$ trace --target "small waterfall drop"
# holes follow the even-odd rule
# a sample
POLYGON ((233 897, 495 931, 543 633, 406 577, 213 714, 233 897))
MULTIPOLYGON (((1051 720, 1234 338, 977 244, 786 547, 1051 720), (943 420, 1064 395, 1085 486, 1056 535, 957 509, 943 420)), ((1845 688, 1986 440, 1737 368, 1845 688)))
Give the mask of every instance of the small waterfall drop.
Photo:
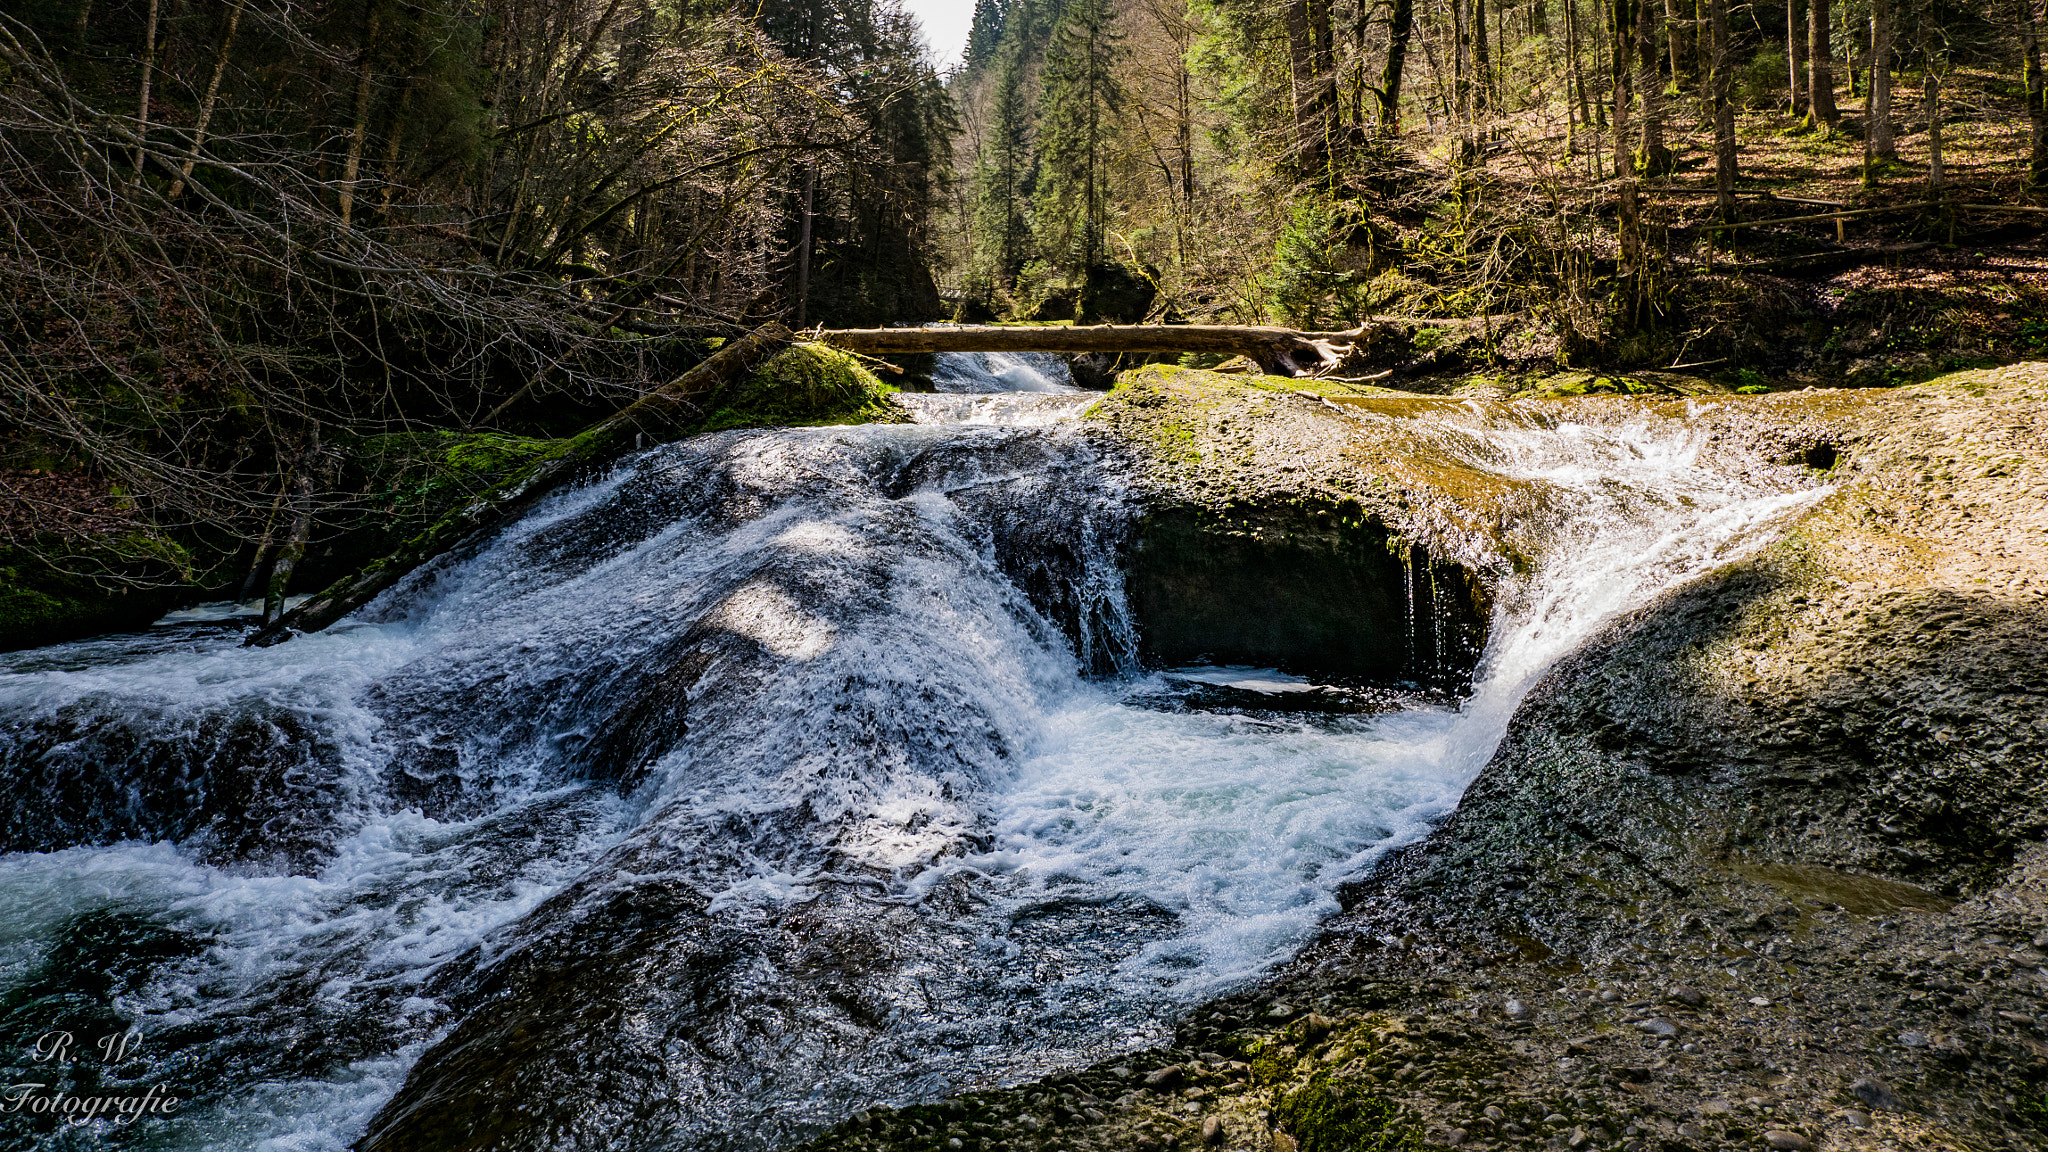
POLYGON ((1287 959, 1335 907, 1334 888, 1448 814, 1540 673, 1617 613, 1756 547, 1817 490, 1715 467, 1698 432, 1663 416, 1545 424, 1481 410, 1447 417, 1480 466, 1543 491, 1534 569, 1500 594, 1493 635, 1470 696, 1460 703, 1394 698, 1385 710, 1330 713, 1288 706, 1296 679, 1268 669, 1139 670, 1117 563, 1134 509, 1123 461, 1073 422, 979 407, 922 425, 727 432, 643 452, 600 481, 554 497, 505 534, 417 574, 342 627, 265 650, 205 622, 0 657, 0 769, 13 801, 0 818, 0 990, 14 1026, 141 1031, 143 1052, 98 1085, 170 1084, 188 1103, 178 1119, 101 1135, 177 1148, 336 1148, 367 1137, 397 1148, 428 1112, 512 1077, 551 1121, 555 1146, 768 1147, 819 1129, 872 1102, 926 1098, 1156 1042, 1175 1011, 1287 959), (660 1102, 615 1132, 593 1092, 660 1102), (1212 707, 1197 688, 1270 696, 1271 707, 1212 707), (506 1035, 545 1038, 504 1067, 506 1035), (566 1070, 601 1066, 612 1076, 598 1088, 566 1070), (630 1028, 593 1006, 631 1004, 630 1028))

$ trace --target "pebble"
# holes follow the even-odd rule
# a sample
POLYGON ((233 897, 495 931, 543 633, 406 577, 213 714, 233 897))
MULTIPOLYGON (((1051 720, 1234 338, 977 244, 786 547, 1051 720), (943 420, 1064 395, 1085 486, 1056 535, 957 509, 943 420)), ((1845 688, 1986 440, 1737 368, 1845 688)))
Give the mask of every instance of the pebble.
POLYGON ((1639 1030, 1649 1035, 1665 1039, 1673 1038, 1679 1035, 1681 1030, 1679 1026, 1672 1022, 1661 1018, 1654 1018, 1649 1020, 1641 1021, 1636 1026, 1639 1030))
POLYGON ((1496 1105, 1487 1105, 1482 1113, 1487 1120, 1496 1124, 1501 1123, 1505 1118, 1505 1112, 1496 1105))
POLYGON ((1930 1041, 1926 1035, 1918 1031, 1905 1031, 1896 1036, 1899 1043, 1910 1048, 1920 1048, 1929 1047, 1930 1041))
POLYGON ((1869 1114, 1859 1110, 1848 1110, 1843 1113, 1844 1120, 1852 1127, 1862 1129, 1869 1128, 1873 1121, 1869 1114))
POLYGON ((1213 1115, 1204 1120, 1201 1131, 1202 1142, 1207 1145, 1214 1145, 1220 1143, 1223 1139, 1225 1134, 1221 1118, 1213 1115))
POLYGON ((1146 1075, 1143 1082, 1147 1088, 1164 1091, 1173 1090, 1180 1082, 1184 1073, 1178 1065, 1168 1065, 1146 1075))
POLYGON ((1296 1152, 1297 1144, 1293 1137, 1283 1132, 1277 1131, 1273 1133, 1271 1146, 1273 1152, 1296 1152))
POLYGON ((1762 1138, 1765 1144, 1777 1152, 1802 1152, 1812 1147, 1812 1143, 1806 1137, 1790 1131, 1773 1129, 1764 1131, 1762 1138))
POLYGON ((1552 1113, 1544 1118, 1544 1124, 1561 1124, 1567 1122, 1569 1118, 1562 1114, 1558 1113, 1552 1113))
POLYGON ((1503 1008, 1503 1013, 1511 1019, 1518 1020, 1526 1019, 1530 1014, 1529 1009, 1517 999, 1508 999, 1503 1008))
POLYGON ((1696 1007, 1703 1003, 1705 998, 1698 990, 1691 987, 1682 985, 1671 988, 1667 994, 1668 998, 1674 1001, 1696 1007))

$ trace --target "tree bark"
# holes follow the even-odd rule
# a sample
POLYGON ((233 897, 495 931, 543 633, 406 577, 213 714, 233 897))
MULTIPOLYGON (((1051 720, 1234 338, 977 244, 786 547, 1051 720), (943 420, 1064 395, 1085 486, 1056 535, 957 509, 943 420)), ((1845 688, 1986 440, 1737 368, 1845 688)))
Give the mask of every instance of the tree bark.
MULTIPOLYGON (((146 19, 145 42, 142 63, 138 104, 138 138, 146 139, 150 118, 150 108, 154 68, 156 59, 159 10, 159 0, 149 0, 146 19)), ((144 150, 142 144, 138 143, 134 158, 135 175, 138 183, 142 177, 144 162, 144 150)))
MULTIPOLYGON (((195 123, 191 147, 196 152, 204 142, 246 1, 234 0, 228 11, 222 36, 217 48, 209 80, 195 123)), ((195 167, 196 158, 188 158, 181 166, 179 180, 174 183, 168 197, 174 200, 181 194, 195 167)))
POLYGON ((1380 108, 1379 134, 1384 137, 1399 136, 1399 108, 1406 55, 1413 30, 1414 0, 1393 0, 1389 34, 1390 38, 1378 96, 1380 108))
POLYGON ((1823 127, 1832 134, 1839 125, 1839 113, 1834 99, 1829 0, 1809 0, 1809 126, 1823 127))
POLYGON ((1613 0, 1609 16, 1610 80, 1613 109, 1611 144, 1613 171, 1618 178, 1633 170, 1630 125, 1631 79, 1634 62, 1635 7, 1649 0, 1613 0))
POLYGON ((1471 0, 1471 24, 1470 35, 1472 46, 1473 74, 1473 106, 1475 122, 1485 118, 1492 108, 1493 71, 1492 58, 1487 31, 1485 0, 1471 0))
MULTIPOLYGON (((1891 117, 1892 113, 1893 17, 1892 0, 1871 0, 1871 58, 1866 100, 1866 155, 1877 160, 1895 161, 1896 153, 1891 117)), ((1873 173, 1874 163, 1867 166, 1866 184, 1873 173)))
POLYGON ((1659 71, 1660 54, 1657 39, 1658 12, 1656 0, 1635 0, 1637 11, 1636 33, 1638 60, 1636 83, 1640 104, 1642 144, 1636 158, 1636 168, 1643 175, 1653 177, 1667 175, 1672 169, 1671 153, 1664 140, 1664 87, 1659 71))
POLYGON ((1666 44, 1669 56, 1672 84, 1682 91, 1684 73, 1681 66, 1685 36, 1682 23, 1676 10, 1676 0, 1663 0, 1665 20, 1666 44))
POLYGON ((1928 184, 1931 196, 1939 196, 1943 188, 1945 176, 1942 142, 1942 116, 1939 91, 1940 83, 1935 49, 1931 38, 1923 42, 1924 78, 1924 109, 1928 122, 1928 143, 1929 151, 1928 184))
POLYGON ((802 203, 802 212, 797 257, 797 285, 795 315, 796 326, 800 329, 806 325, 810 284, 810 270, 814 220, 814 201, 817 178, 817 169, 814 163, 808 168, 802 203))
POLYGON ((726 345, 703 363, 568 441, 564 453, 537 464, 429 528, 388 557, 336 583, 251 636, 245 644, 265 647, 288 639, 295 633, 319 631, 364 605, 418 567, 470 539, 502 528, 558 487, 633 450, 640 436, 661 443, 684 434, 712 409, 726 389, 795 340, 786 327, 772 323, 726 345))
MULTIPOLYGON (((1737 147, 1731 95, 1732 81, 1732 56, 1727 16, 1727 0, 1708 0, 1712 47, 1710 86, 1713 110, 1716 164, 1717 213, 1722 220, 1733 220, 1735 213, 1734 185, 1737 177, 1737 147)), ((1814 0, 1816 9, 1824 4, 1824 0, 1814 0)))
POLYGON ((2020 0, 2023 62, 2023 84, 2031 134, 2027 185, 2034 190, 2048 189, 2048 76, 2044 76, 2040 43, 2042 22, 2041 0, 2020 0))
POLYGON ((1802 119, 1808 114, 1807 80, 1807 48, 1802 0, 1787 0, 1787 47, 1789 108, 1793 119, 1802 119))
POLYGON ((356 80, 353 107, 353 121, 343 167, 338 206, 341 226, 350 227, 356 182, 366 141, 372 84, 371 58, 376 46, 381 12, 373 3, 366 15, 364 37, 356 58, 356 80))

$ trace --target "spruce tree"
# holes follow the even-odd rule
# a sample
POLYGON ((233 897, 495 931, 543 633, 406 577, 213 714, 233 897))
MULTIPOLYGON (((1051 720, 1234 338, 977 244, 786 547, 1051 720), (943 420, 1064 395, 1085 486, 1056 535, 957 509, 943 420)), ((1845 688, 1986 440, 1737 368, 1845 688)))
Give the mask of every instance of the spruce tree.
POLYGON ((974 174, 974 249, 984 257, 984 273, 991 285, 1012 283, 1025 260, 1029 234, 1024 212, 1031 164, 1030 124, 1023 89, 1022 67, 1016 52, 1004 58, 990 107, 990 128, 981 159, 974 174))
POLYGON ((1053 29, 1041 76, 1040 125, 1037 142, 1042 169, 1038 211, 1041 245, 1050 254, 1067 254, 1082 268, 1101 262, 1107 210, 1107 151, 1118 125, 1124 95, 1115 70, 1125 51, 1109 0, 1072 0, 1053 29))
POLYGON ((964 64, 969 69, 977 69, 995 56, 1002 44, 1007 6, 1006 0, 975 0, 974 11, 964 55, 964 64))

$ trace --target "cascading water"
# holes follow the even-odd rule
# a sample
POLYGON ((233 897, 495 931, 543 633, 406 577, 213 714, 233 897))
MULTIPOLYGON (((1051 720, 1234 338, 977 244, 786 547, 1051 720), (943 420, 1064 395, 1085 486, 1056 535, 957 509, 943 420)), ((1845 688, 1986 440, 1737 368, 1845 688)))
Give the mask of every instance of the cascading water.
POLYGON ((1543 560, 1502 604, 1473 694, 1459 706, 1395 698, 1379 711, 1299 708, 1312 686, 1271 669, 1138 670, 1116 563, 1134 511, 1121 457, 1072 422, 1001 427, 989 405, 949 414, 960 424, 727 432, 645 452, 591 486, 556 496, 497 539, 418 574, 342 627, 263 650, 205 623, 0 657, 0 771, 9 787, 0 870, 0 1007, 15 1047, 8 1082, 86 1096, 177 1095, 178 1113, 60 1131, 57 1117, 7 1116, 41 1143, 263 1148, 432 1147, 437 1124, 482 1126, 500 1147, 763 1147, 789 1141, 873 1102, 927 1097, 1157 1041, 1173 1012, 1285 959, 1335 907, 1334 887, 1445 815, 1498 742, 1509 714, 1541 670, 1613 615, 1750 548, 1813 493, 1711 467, 1680 420, 1545 426, 1478 413, 1443 418, 1493 471, 1546 489, 1543 560), (132 1029, 141 1043, 120 1063, 43 1065, 24 1046, 58 1029, 89 1039, 132 1029), (1263 706, 1216 707, 1218 689, 1263 706))

